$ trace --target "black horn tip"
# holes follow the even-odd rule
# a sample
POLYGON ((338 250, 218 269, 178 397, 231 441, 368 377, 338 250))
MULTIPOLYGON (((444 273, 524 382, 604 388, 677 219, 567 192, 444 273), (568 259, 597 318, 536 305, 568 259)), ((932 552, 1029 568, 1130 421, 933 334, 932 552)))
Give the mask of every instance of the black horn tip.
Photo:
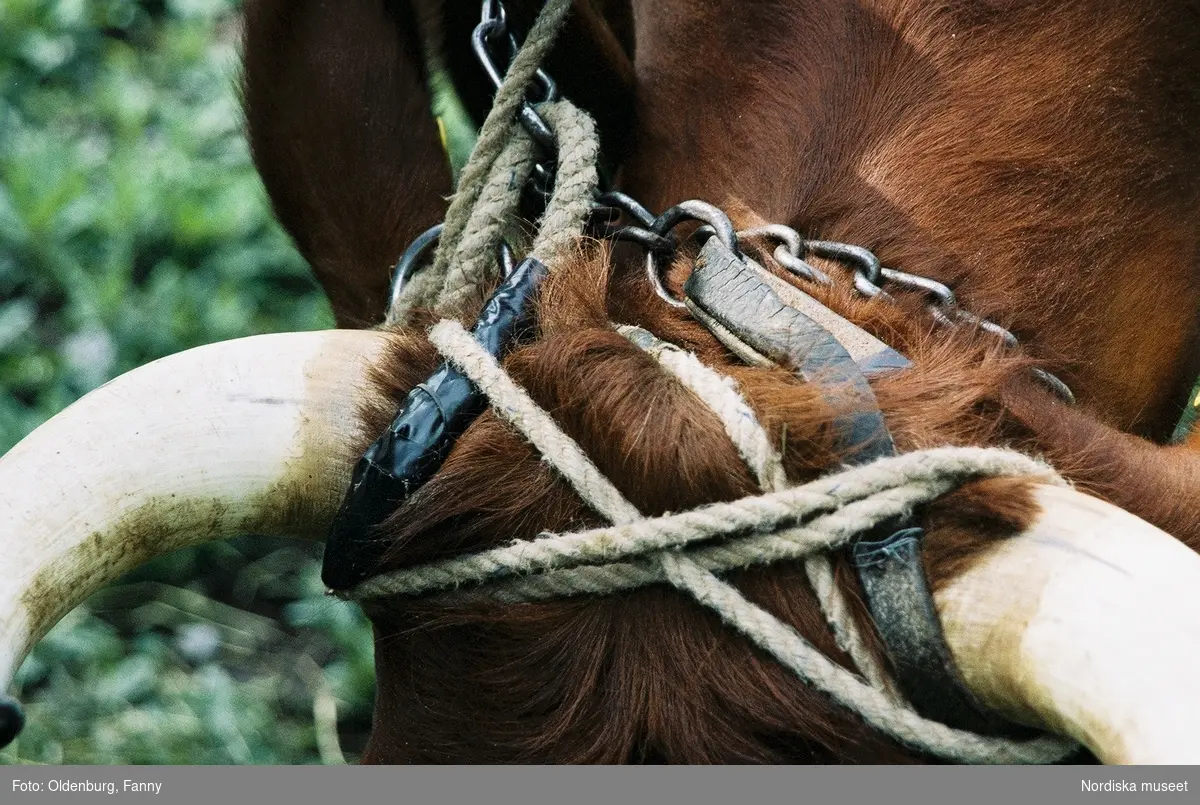
POLYGON ((25 717, 23 709, 17 701, 0 693, 0 748, 7 746, 16 738, 21 731, 25 723, 25 717))

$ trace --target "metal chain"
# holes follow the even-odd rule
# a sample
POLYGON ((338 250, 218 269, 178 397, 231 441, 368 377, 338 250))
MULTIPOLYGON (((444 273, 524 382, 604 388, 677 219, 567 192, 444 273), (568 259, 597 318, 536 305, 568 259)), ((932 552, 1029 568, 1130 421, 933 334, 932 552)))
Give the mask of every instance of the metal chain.
MULTIPOLYGON (((500 0, 482 0, 480 21, 471 33, 472 49, 481 66, 496 90, 500 89, 509 66, 520 48, 520 41, 509 25, 505 7, 500 0)), ((544 208, 552 194, 558 150, 557 138, 551 127, 537 110, 533 101, 525 100, 518 112, 518 120, 542 151, 542 158, 533 165, 533 177, 528 186, 535 192, 540 206, 544 208)), ((444 228, 444 222, 439 222, 416 237, 401 255, 393 269, 390 285, 388 311, 394 310, 413 276, 427 264, 427 260, 436 250, 444 228)), ((549 103, 559 100, 558 84, 540 67, 534 75, 541 88, 541 96, 535 103, 549 103)), ((497 256, 502 268, 501 275, 506 276, 511 267, 512 248, 502 241, 497 256)))
MULTIPOLYGON (((953 290, 937 280, 885 267, 873 252, 860 246, 834 241, 804 239, 792 226, 772 224, 736 232, 726 213, 705 201, 691 200, 675 205, 657 216, 626 193, 612 190, 598 194, 589 229, 596 237, 635 243, 645 251, 647 276, 657 295, 674 308, 687 307, 669 293, 662 282, 662 267, 679 246, 673 231, 683 221, 700 221, 696 236, 717 236, 735 253, 740 254, 739 239, 760 237, 778 242, 772 256, 786 270, 801 279, 823 285, 834 285, 834 279, 805 260, 811 255, 838 263, 852 271, 854 289, 863 296, 895 302, 883 286, 887 284, 923 294, 929 302, 925 308, 939 325, 953 328, 965 324, 996 336, 1012 349, 1020 346, 1017 338, 1008 329, 959 307, 953 290), (618 224, 623 216, 632 223, 618 224)), ((519 49, 519 41, 509 24, 502 0, 482 0, 480 22, 472 32, 472 48, 485 72, 497 89, 502 85, 505 71, 519 49)), ((521 105, 517 118, 542 151, 544 159, 535 164, 531 185, 544 204, 551 194, 558 150, 557 137, 529 99, 521 105)), ((394 302, 440 238, 442 223, 421 234, 403 253, 393 273, 389 298, 394 302)), ((1041 368, 1033 368, 1034 375, 1067 404, 1075 404, 1074 394, 1063 381, 1041 368)), ((543 92, 538 104, 559 99, 557 83, 541 68, 535 74, 543 92)))
MULTIPOLYGON (((735 232, 727 216, 717 208, 700 201, 686 201, 656 216, 625 194, 609 192, 598 197, 598 204, 609 211, 607 219, 599 222, 602 235, 618 240, 636 243, 647 251, 646 267, 648 278, 656 293, 666 302, 676 308, 685 307, 684 303, 670 294, 662 282, 661 265, 677 249, 677 241, 671 230, 684 220, 699 220, 705 223, 694 235, 698 237, 719 236, 737 254, 739 239, 763 238, 777 242, 772 256, 784 269, 803 280, 827 286, 835 284, 833 278, 807 261, 806 257, 813 256, 839 263, 852 271, 854 289, 862 296, 896 302, 883 286, 890 285, 922 294, 929 300, 926 309, 938 325, 953 328, 964 324, 994 335, 1010 348, 1017 348, 1020 342, 1012 332, 998 324, 961 308, 952 289, 937 280, 886 267, 873 252, 860 246, 834 241, 804 239, 794 228, 780 224, 772 224, 735 232), (629 218, 633 222, 617 228, 613 222, 613 211, 629 218)), ((1061 379, 1041 368, 1034 368, 1030 371, 1057 396, 1068 404, 1075 404, 1073 392, 1061 379)))
MULTIPOLYGON (((1012 332, 998 324, 961 308, 952 289, 937 280, 885 267, 873 252, 862 247, 841 242, 803 239, 793 228, 777 224, 738 232, 744 238, 759 236, 780 241, 774 252, 775 259, 788 271, 805 279, 828 285, 833 284, 831 279, 804 260, 804 256, 811 255, 840 263, 853 271, 855 290, 865 297, 895 301, 881 286, 888 283, 923 294, 929 302, 925 308, 939 325, 955 327, 962 323, 998 337, 1008 348, 1017 348, 1020 342, 1012 332)), ((1030 371, 1066 404, 1076 404, 1074 394, 1062 380, 1043 369, 1034 367, 1030 371)))
MULTIPOLYGON (((500 88, 509 65, 521 46, 516 35, 509 26, 506 9, 500 0, 482 0, 481 20, 472 33, 472 47, 476 57, 496 89, 500 88)), ((542 150, 547 159, 534 164, 534 189, 547 199, 552 191, 554 172, 553 160, 558 151, 557 140, 552 129, 534 107, 534 102, 526 100, 519 109, 518 120, 542 150)), ((534 75, 542 90, 542 96, 536 103, 548 103, 559 99, 557 84, 543 69, 538 69, 534 75)))

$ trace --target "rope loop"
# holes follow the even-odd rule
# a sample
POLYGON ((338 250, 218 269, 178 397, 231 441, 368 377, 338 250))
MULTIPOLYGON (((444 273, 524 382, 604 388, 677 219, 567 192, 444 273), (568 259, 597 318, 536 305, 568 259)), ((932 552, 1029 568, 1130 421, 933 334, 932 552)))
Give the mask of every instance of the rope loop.
MULTIPOLYGON (((568 15, 572 0, 547 1, 505 75, 451 200, 432 265, 413 276, 388 311, 387 324, 404 325, 417 308, 427 308, 442 316, 459 316, 481 301, 482 288, 496 279, 495 253, 502 239, 517 241, 522 234, 518 213, 522 195, 536 164, 540 148, 516 117, 525 100, 527 89, 553 45, 568 15)), ((598 183, 599 144, 593 119, 568 101, 562 100, 538 105, 537 112, 551 128, 558 144, 554 188, 533 243, 533 255, 552 268, 555 256, 581 235, 598 183)))

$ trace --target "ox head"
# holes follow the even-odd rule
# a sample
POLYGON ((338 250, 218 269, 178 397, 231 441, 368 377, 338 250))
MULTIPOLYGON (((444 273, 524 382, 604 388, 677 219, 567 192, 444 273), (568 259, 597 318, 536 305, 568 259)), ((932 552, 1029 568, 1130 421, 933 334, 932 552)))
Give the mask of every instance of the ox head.
MULTIPOLYGON (((437 364, 423 321, 408 329, 263 336, 204 347, 142 367, 105 385, 46 423, 0 460, 0 684, 6 684, 32 644, 88 594, 152 557, 185 545, 247 533, 320 538, 327 533, 358 457, 392 417, 396 403, 437 364)), ((913 755, 872 732, 671 589, 651 587, 627 594, 532 604, 481 604, 388 599, 369 606, 377 637, 378 701, 369 761, 906 760, 913 755)), ((1105 762, 1189 762, 1197 759, 1200 706, 1191 672, 1200 656, 1200 557, 1155 527, 1081 492, 1020 478, 971 484, 917 513, 928 532, 925 561, 950 650, 966 685, 980 701, 1016 722, 1074 738, 1105 762)), ((409 237, 438 218, 449 186, 409 32, 424 3, 392 13, 379 4, 259 3, 250 10, 247 95, 256 155, 279 212, 324 281, 344 323, 382 312, 388 268, 409 237)), ((829 429, 830 401, 784 370, 739 365, 704 328, 660 302, 606 250, 584 244, 573 265, 557 271, 543 290, 536 339, 509 356, 505 366, 641 512, 656 514, 753 494, 754 483, 712 412, 609 326, 610 320, 636 324, 688 349, 736 380, 799 482, 837 464, 829 429)), ((463 435, 437 475, 378 528, 387 570, 599 521, 518 436, 487 412, 463 435)), ((874 386, 900 450, 939 444, 987 444, 1010 438, 1002 402, 1029 364, 974 338, 935 339, 911 312, 856 300, 835 288, 818 291, 819 299, 908 354, 913 368, 874 386)), ((731 575, 745 593, 843 663, 799 567, 781 565, 731 575)), ((611 28, 598 23, 586 5, 575 30, 606 77, 623 86, 631 77, 622 44, 635 19, 608 8, 611 28)), ((594 111, 619 142, 629 119, 600 97, 594 111)), ((590 77, 561 65, 563 85, 586 87, 590 77)), ((631 159, 643 167, 656 155, 652 140, 631 159)), ((853 578, 841 567, 837 577, 855 599, 853 578)), ((689 268, 683 262, 672 271, 676 287, 689 268)))
MULTIPOLYGON (((395 398, 431 368, 433 355, 420 333, 339 332, 263 336, 201 348, 137 369, 92 393, 37 430, 1 460, 0 674, 6 682, 35 640, 88 593, 152 557, 179 546, 246 533, 320 537, 329 526, 358 453, 389 417, 395 398)), ((375 602, 379 699, 370 759, 561 759, 898 759, 904 756, 671 590, 651 588, 611 597, 516 605, 375 602)), ((940 501, 924 514, 936 601, 959 672, 978 698, 1010 718, 1077 738, 1107 762, 1175 762, 1195 759, 1191 726, 1200 712, 1190 675, 1200 646, 1200 619, 1191 594, 1200 578, 1200 558, 1173 538, 1098 499, 1027 481, 978 483, 940 501)), ((545 302, 539 340, 510 357, 509 368, 639 508, 657 513, 747 494, 754 488, 714 415, 598 319, 605 309, 550 299, 545 302)), ((386 568, 597 521, 524 443, 488 414, 465 434, 441 471, 379 534, 391 544, 386 568)), ((793 477, 804 478, 825 462, 817 399, 786 373, 725 364, 778 440, 787 429, 786 463, 793 477)), ((838 657, 797 567, 737 573, 735 583, 830 654, 838 657)), ((643 322, 671 330, 661 311, 643 311, 643 322)), ((907 447, 917 435, 898 418, 897 438, 907 447)), ((598 258, 590 280, 603 289, 598 258)))

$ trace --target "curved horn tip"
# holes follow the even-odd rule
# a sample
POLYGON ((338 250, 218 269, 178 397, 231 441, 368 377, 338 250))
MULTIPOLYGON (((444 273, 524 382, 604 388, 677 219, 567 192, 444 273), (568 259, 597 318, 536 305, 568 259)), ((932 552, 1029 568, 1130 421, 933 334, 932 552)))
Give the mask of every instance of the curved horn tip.
MULTIPOLYGON (((355 457, 348 446, 364 438, 360 407, 385 405, 387 399, 370 382, 370 369, 385 356, 394 337, 382 332, 339 330, 254 336, 198 347, 139 367, 94 390, 34 430, 0 458, 0 691, 6 690, 29 649, 67 612, 98 588, 160 554, 198 543, 245 534, 317 536, 324 534, 350 479, 355 457), (72 461, 63 469, 62 444, 71 445, 72 461)), ((0 692, 0 747, 12 741, 26 721, 20 704, 0 692)))

